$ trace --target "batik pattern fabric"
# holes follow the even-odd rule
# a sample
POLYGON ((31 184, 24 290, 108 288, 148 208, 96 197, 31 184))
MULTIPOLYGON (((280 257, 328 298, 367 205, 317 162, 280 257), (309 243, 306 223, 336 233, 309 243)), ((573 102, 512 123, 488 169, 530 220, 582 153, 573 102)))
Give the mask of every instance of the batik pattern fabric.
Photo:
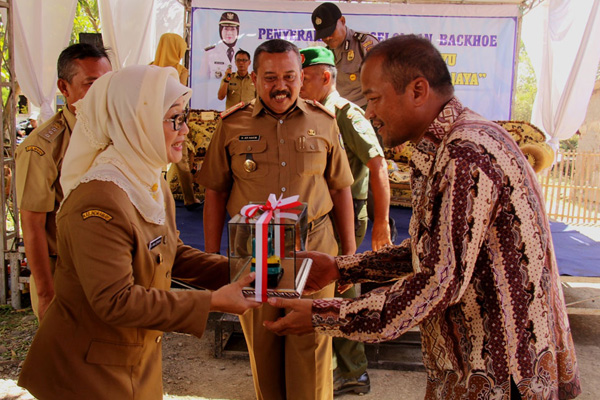
POLYGON ((548 223, 535 174, 514 141, 506 131, 463 106, 458 99, 453 98, 436 118, 414 150, 410 160, 413 214, 409 229, 411 238, 396 247, 387 246, 378 251, 336 258, 341 275, 340 284, 376 281, 390 284, 355 299, 315 300, 313 304, 313 324, 318 332, 367 342, 391 341, 418 324, 422 337, 423 360, 428 374, 425 399, 510 399, 511 376, 524 399, 571 399, 581 392, 578 368, 548 223))

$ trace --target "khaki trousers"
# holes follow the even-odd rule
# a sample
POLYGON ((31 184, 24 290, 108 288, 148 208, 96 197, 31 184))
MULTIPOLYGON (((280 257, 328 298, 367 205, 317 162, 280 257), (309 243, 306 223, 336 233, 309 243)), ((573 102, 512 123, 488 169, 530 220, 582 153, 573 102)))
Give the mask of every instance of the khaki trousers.
MULTIPOLYGON (((331 337, 320 334, 277 336, 263 327, 263 320, 275 320, 284 315, 284 310, 278 309, 264 303, 260 308, 248 311, 240 319, 248 348, 257 400, 308 400, 327 400, 333 398, 333 384, 331 363, 332 359, 332 346, 331 337)), ((312 228, 308 235, 307 249, 320 251, 336 256, 338 247, 333 232, 333 227, 329 218, 325 218, 312 228)), ((333 283, 312 296, 303 296, 303 298, 332 298, 334 293, 333 283)))

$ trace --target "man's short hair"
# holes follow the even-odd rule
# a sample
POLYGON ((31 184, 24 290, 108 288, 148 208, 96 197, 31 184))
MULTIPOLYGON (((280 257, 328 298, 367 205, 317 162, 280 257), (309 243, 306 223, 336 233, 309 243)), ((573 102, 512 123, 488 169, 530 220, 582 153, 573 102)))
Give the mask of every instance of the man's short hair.
POLYGON ((235 60, 239 54, 246 55, 249 60, 250 58, 250 53, 242 49, 240 49, 235 53, 234 58, 235 60))
POLYGON ((429 40, 415 35, 401 35, 382 41, 371 49, 363 60, 363 65, 369 58, 382 57, 382 68, 383 76, 389 80, 398 94, 404 93, 408 84, 418 77, 424 77, 432 88, 442 95, 451 95, 454 91, 450 74, 446 65, 440 53, 429 40))
POLYGON ((280 39, 272 39, 264 42, 257 47, 254 53, 253 64, 253 69, 256 73, 258 70, 258 63, 259 55, 264 52, 269 53, 278 53, 293 52, 297 55, 299 69, 301 69, 302 62, 298 47, 294 44, 286 40, 280 39))
POLYGON ((77 72, 73 61, 88 58, 105 58, 109 59, 108 52, 108 48, 85 43, 76 43, 64 49, 59 56, 57 64, 58 78, 70 83, 72 79, 77 72))

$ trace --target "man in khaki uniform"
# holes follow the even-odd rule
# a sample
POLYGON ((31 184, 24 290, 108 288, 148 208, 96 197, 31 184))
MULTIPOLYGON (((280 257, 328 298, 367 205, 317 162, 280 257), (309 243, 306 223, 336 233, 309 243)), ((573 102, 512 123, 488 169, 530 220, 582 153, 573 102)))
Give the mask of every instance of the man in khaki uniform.
MULTIPOLYGON (((289 196, 299 195, 299 201, 307 203, 309 226, 307 249, 317 249, 335 256, 339 252, 329 214, 332 210, 340 238, 343 254, 354 254, 355 248, 350 186, 353 181, 346 156, 340 144, 340 136, 333 115, 318 103, 298 98, 303 77, 299 52, 295 45, 284 40, 275 39, 262 44, 255 50, 252 77, 258 92, 258 98, 249 104, 242 104, 225 112, 212 140, 202 167, 201 184, 207 188, 204 212, 205 248, 206 252, 215 252, 219 250, 226 209, 231 216, 237 214, 243 206, 251 202, 265 202, 270 194, 289 196)), ((331 367, 331 340, 319 335, 279 337, 263 328, 263 321, 276 319, 284 313, 264 303, 261 308, 247 313, 240 318, 249 350, 257 399, 331 399, 333 395, 331 367)), ((335 288, 331 285, 310 297, 319 298, 333 295, 335 288)))
POLYGON ((18 146, 16 154, 16 176, 18 205, 21 215, 21 223, 28 265, 32 274, 30 278, 30 291, 32 306, 35 314, 41 320, 50 302, 54 296, 54 288, 52 276, 57 253, 56 244, 56 212, 63 198, 63 193, 59 181, 62 162, 75 122, 75 108, 72 104, 84 97, 89 88, 96 79, 112 69, 105 49, 88 44, 79 43, 68 47, 60 54, 57 65, 58 75, 58 87, 66 100, 66 106, 50 119, 36 129, 18 146))
POLYGON ((250 63, 250 54, 244 50, 238 50, 235 56, 235 62, 237 70, 234 74, 230 68, 226 69, 226 74, 221 83, 218 93, 218 99, 222 100, 226 97, 226 108, 228 109, 240 102, 248 103, 256 97, 256 90, 248 70, 250 63))
MULTIPOLYGON (((336 71, 333 52, 323 47, 311 47, 300 50, 303 62, 304 81, 301 91, 301 97, 318 100, 330 111, 336 114, 336 121, 344 142, 345 148, 354 179, 351 189, 354 207, 354 218, 356 247, 360 246, 366 233, 368 220, 366 203, 369 185, 373 189, 375 208, 375 216, 372 237, 372 249, 377 250, 385 245, 391 245, 389 225, 389 210, 390 194, 387 167, 382 150, 372 126, 366 118, 362 109, 341 96, 336 89, 336 71)), ((363 343, 341 338, 333 338, 334 366, 334 394, 339 395, 347 392, 366 393, 370 392, 370 380, 366 370, 368 363, 363 343)), ((349 298, 356 298, 356 289, 352 287, 341 294, 336 291, 336 297, 349 298)))

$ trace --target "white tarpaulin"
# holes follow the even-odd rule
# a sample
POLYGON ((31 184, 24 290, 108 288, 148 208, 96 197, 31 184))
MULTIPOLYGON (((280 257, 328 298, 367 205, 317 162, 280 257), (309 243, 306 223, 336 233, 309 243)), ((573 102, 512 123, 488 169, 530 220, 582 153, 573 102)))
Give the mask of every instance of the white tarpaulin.
MULTIPOLYGON (((68 46, 76 10, 77 0, 21 0, 12 2, 15 6, 14 23, 16 77, 23 93, 35 106, 41 108, 40 121, 50 118, 55 112, 53 107, 57 88, 57 75, 56 64, 61 51, 68 46)), ((98 0, 102 12, 103 42, 111 48, 113 68, 117 69, 123 66, 139 63, 148 64, 153 60, 155 49, 162 34, 168 32, 177 33, 183 36, 184 7, 176 0, 134 0, 123 1, 111 0, 98 0)))
MULTIPOLYGON (((490 119, 509 119, 511 111, 519 10, 517 5, 388 4, 338 3, 346 19, 347 26, 357 31, 369 32, 381 40, 400 34, 412 33, 424 36, 433 42, 440 51, 448 64, 457 94, 465 104, 490 119)), ((234 50, 241 48, 253 54, 255 48, 264 41, 275 38, 285 39, 293 42, 300 48, 325 44, 321 41, 314 41, 314 31, 311 21, 311 14, 318 3, 304 1, 282 2, 259 0, 250 2, 242 0, 228 1, 226 7, 221 0, 194 0, 192 4, 192 39, 191 84, 194 91, 191 103, 192 108, 224 110, 224 102, 217 99, 217 93, 224 70, 230 62, 223 60, 212 60, 214 54, 225 48, 219 34, 219 21, 223 12, 233 12, 238 16, 240 23, 239 35, 234 50), (209 58, 214 66, 207 68, 209 58)))
POLYGON ((35 106, 40 108, 40 121, 46 120, 54 114, 53 105, 54 99, 57 89, 57 76, 56 65, 59 54, 68 45, 76 9, 77 0, 55 0, 51 2, 42 0, 20 0, 13 1, 14 9, 15 65, 17 73, 17 78, 22 91, 35 106))
POLYGON ((112 48, 112 59, 113 69, 117 70, 125 66, 149 63, 153 58, 154 52, 152 40, 152 13, 154 5, 154 0, 100 0, 98 3, 100 18, 102 25, 102 34, 104 45, 112 48))
POLYGON ((579 128, 584 121, 593 87, 600 57, 600 0, 548 0, 523 17, 523 40, 538 78, 538 89, 533 109, 531 122, 550 135, 550 145, 557 150, 559 141, 570 138, 579 128))

